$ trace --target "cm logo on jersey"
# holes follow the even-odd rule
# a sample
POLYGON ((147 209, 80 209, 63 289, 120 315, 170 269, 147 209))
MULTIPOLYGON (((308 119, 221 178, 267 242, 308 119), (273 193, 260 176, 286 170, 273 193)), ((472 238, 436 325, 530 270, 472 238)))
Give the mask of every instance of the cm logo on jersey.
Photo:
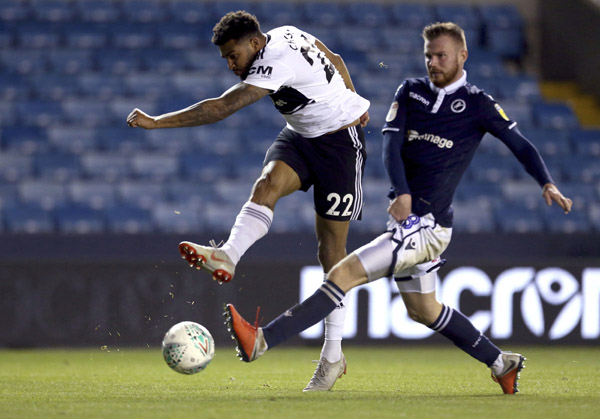
POLYGON ((263 78, 270 78, 272 74, 273 68, 272 66, 265 66, 259 65, 258 67, 254 66, 251 67, 248 74, 250 75, 255 74, 259 75, 263 78))

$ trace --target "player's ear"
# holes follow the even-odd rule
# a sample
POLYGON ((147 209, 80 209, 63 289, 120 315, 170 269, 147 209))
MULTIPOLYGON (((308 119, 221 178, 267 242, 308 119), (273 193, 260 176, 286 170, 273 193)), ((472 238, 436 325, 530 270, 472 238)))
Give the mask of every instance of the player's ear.
POLYGON ((465 63, 468 57, 468 51, 464 48, 460 50, 459 55, 462 64, 464 64, 465 63))

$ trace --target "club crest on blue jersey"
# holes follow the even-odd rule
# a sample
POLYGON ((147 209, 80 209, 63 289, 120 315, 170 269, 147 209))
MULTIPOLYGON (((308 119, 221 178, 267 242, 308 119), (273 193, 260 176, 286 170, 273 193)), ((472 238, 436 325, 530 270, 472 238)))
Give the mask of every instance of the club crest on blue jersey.
POLYGON ((462 99, 455 99, 451 104, 451 110, 455 113, 459 113, 463 112, 466 108, 466 102, 462 99))

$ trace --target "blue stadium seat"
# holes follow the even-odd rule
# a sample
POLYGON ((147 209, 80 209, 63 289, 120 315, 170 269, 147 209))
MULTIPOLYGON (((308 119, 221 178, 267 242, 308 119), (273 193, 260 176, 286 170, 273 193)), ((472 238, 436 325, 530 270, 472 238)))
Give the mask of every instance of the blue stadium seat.
POLYGON ((22 100, 28 97, 31 93, 31 87, 28 78, 18 74, 8 74, 3 72, 0 78, 0 101, 4 102, 4 103, 18 100, 22 100))
POLYGON ((571 106, 565 103, 554 103, 540 102, 532 105, 533 107, 533 115, 537 125, 541 128, 554 129, 558 130, 567 129, 574 129, 579 127, 579 122, 571 106))
POLYGON ((49 49, 58 47, 61 41, 59 32, 53 24, 41 22, 28 23, 19 24, 16 31, 17 44, 21 47, 27 49, 49 49))
POLYGON ((136 206, 126 205, 115 205, 105 210, 104 213, 107 230, 112 233, 124 233, 129 234, 150 233, 154 231, 154 225, 150 211, 136 206))
POLYGON ((57 152, 50 152, 46 153, 39 153, 34 156, 34 162, 35 170, 38 176, 44 179, 62 182, 71 179, 78 178, 81 174, 81 170, 79 162, 79 156, 72 154, 57 152))
MULTIPOLYGON (((311 22, 317 26, 334 27, 339 26, 340 22, 344 22, 348 19, 347 12, 345 5, 329 2, 319 2, 313 0, 303 3, 299 3, 299 7, 304 6, 304 14, 306 17, 307 22, 311 22)), ((303 30, 306 25, 303 25, 303 30)))
POLYGON ((26 154, 31 154, 35 152, 48 150, 49 146, 47 139, 46 131, 38 127, 9 126, 7 127, 3 127, 0 131, 0 139, 3 148, 14 152, 18 152, 26 154))
POLYGON ((507 100, 500 102, 502 108, 510 119, 517 122, 520 129, 524 129, 529 128, 536 126, 535 118, 533 112, 532 105, 527 103, 515 101, 510 101, 507 100))
POLYGON ((478 148, 478 153, 486 154, 490 154, 498 156, 512 156, 510 149, 501 141, 490 133, 486 133, 483 137, 481 142, 478 148))
POLYGON ((154 23, 129 23, 125 25, 120 21, 110 25, 109 25, 107 29, 110 33, 111 45, 116 48, 133 49, 150 49, 150 47, 154 47, 156 43, 156 27, 154 23))
POLYGON ((6 226, 6 231, 13 233, 39 234, 42 233, 52 233, 56 230, 54 220, 50 212, 36 205, 21 205, 4 209, 4 219, 6 226))
POLYGON ((5 101, 0 101, 0 126, 12 126, 16 125, 20 123, 19 116, 16 108, 17 106, 11 102, 5 101))
POLYGON ((67 187, 69 197, 72 202, 77 204, 84 205, 97 210, 101 210, 112 206, 116 203, 117 199, 116 189, 114 185, 103 181, 95 180, 91 181, 83 180, 76 180, 69 183, 67 187))
POLYGON ((588 213, 589 217, 588 217, 591 224, 594 228, 596 232, 600 232, 600 202, 592 202, 588 207, 588 213))
MULTIPOLYGON (((218 97, 228 88, 234 85, 234 83, 224 86, 222 81, 217 78, 212 72, 205 73, 203 72, 182 72, 174 74, 171 79, 172 84, 176 93, 188 97, 194 97, 196 101, 209 97, 218 97)), ((222 66, 220 72, 228 71, 226 66, 223 66, 225 62, 219 62, 222 66)), ((188 106, 193 104, 189 102, 188 106)))
POLYGON ((206 23, 210 23, 214 26, 217 22, 215 20, 214 3, 211 2, 207 3, 202 3, 191 0, 185 0, 181 1, 175 1, 167 2, 166 6, 170 14, 172 19, 178 22, 178 24, 182 22, 190 24, 206 23))
POLYGON ((434 5, 434 11, 438 21, 443 22, 451 21, 459 25, 465 30, 479 29, 482 23, 475 7, 465 4, 453 4, 442 4, 434 5))
POLYGON ((503 199, 496 201, 499 203, 504 202, 507 206, 511 206, 514 202, 518 205, 525 206, 529 209, 533 209, 540 208, 543 203, 541 196, 541 188, 533 179, 529 178, 530 179, 516 180, 509 180, 501 183, 501 193, 498 197, 503 199))
MULTIPOLYGON (((124 77, 124 92, 136 98, 136 100, 140 100, 141 98, 156 99, 162 96, 170 96, 172 89, 170 81, 170 75, 162 74, 162 70, 157 67, 156 70, 146 73, 128 75, 124 77)), ((175 72, 175 67, 173 67, 171 71, 175 72)))
POLYGON ((19 200, 27 204, 34 204, 46 210, 50 210, 57 207, 62 206, 68 202, 68 198, 65 184, 43 180, 26 180, 18 184, 19 196, 19 200))
POLYGON ((126 127, 126 121, 127 117, 134 108, 140 108, 145 112, 151 115, 158 115, 158 106, 153 100, 146 98, 142 101, 136 97, 131 98, 125 97, 116 97, 108 103, 107 112, 104 116, 106 118, 106 122, 113 123, 114 126, 122 126, 126 127))
POLYGON ((305 19, 303 15, 304 10, 295 3, 290 3, 267 1, 261 1, 257 6, 257 16, 263 29, 269 29, 275 27, 286 25, 291 25, 301 27, 305 19))
POLYGON ((83 174, 86 178, 97 179, 101 179, 108 182, 116 182, 128 178, 131 174, 130 156, 126 153, 120 152, 101 153, 87 153, 81 156, 81 165, 83 174))
POLYGON ((569 198, 573 200, 573 211, 584 212, 586 207, 591 203, 600 201, 598 200, 600 191, 597 190, 598 184, 591 183, 569 182, 561 182, 559 185, 561 193, 569 198))
MULTIPOLYGON (((165 77, 165 75, 171 76, 174 72, 185 70, 187 64, 186 57, 182 51, 169 49, 157 48, 153 48, 142 55, 142 64, 145 69, 153 73, 152 75, 161 76, 163 80, 168 81, 168 77, 165 77)), ((215 48, 211 58, 218 61, 218 52, 215 48)))
POLYGON ((63 0, 31 0, 32 12, 36 19, 40 21, 61 22, 59 23, 67 22, 73 19, 75 12, 71 2, 63 0))
POLYGON ((33 159, 30 155, 12 152, 2 152, 0 155, 0 182, 17 182, 32 177, 34 173, 33 168, 33 159))
POLYGON ((230 157, 230 163, 232 168, 232 172, 229 177, 233 178, 255 180, 260 176, 263 166, 264 156, 256 153, 239 153, 230 157))
POLYGON ((561 156, 560 163, 567 179, 572 182, 596 183, 600 182, 600 164, 598 164, 598 158, 594 156, 570 155, 572 156, 561 156))
POLYGON ((64 35, 66 46, 73 48, 91 49, 108 47, 109 33, 105 25, 89 22, 83 23, 80 21, 64 24, 64 35))
POLYGON ((14 207, 18 205, 18 185, 12 182, 10 183, 0 183, 0 209, 5 209, 14 207))
POLYGON ((362 78, 356 80, 354 84, 357 90, 367 97, 370 101, 376 101, 391 104, 399 84, 399 81, 394 77, 390 77, 390 75, 382 71, 381 76, 362 78))
POLYGON ((167 197, 164 184, 153 181, 124 180, 118 184, 117 191, 121 202, 141 208, 146 209, 150 209, 159 202, 166 201, 167 197))
POLYGON ((592 230, 592 225, 585 211, 572 211, 567 215, 559 208, 555 204, 550 207, 545 207, 541 210, 546 226, 547 231, 564 234, 577 233, 588 233, 592 230))
POLYGON ((469 172, 475 181, 500 182, 515 178, 520 166, 516 159, 508 157, 498 158, 498 156, 483 154, 476 154, 472 162, 469 172))
POLYGON ((23 21, 31 17, 31 11, 29 7, 29 4, 23 1, 4 0, 0 2, 0 19, 4 21, 10 22, 14 22, 23 21))
POLYGON ((522 28, 524 23, 521 15, 517 8, 514 4, 481 4, 479 7, 479 11, 481 15, 482 22, 487 26, 499 28, 522 28))
MULTIPOLYGON (((111 152, 117 152, 124 155, 128 155, 136 151, 142 151, 148 148, 143 131, 138 129, 133 129, 127 126, 115 127, 109 127, 105 128, 99 128, 97 131, 98 146, 100 150, 111 152)), ((125 116, 122 120, 125 121, 125 116)))
POLYGON ((498 90, 498 99, 506 99, 511 100, 524 101, 532 103, 540 100, 541 98, 539 83, 535 78, 527 75, 520 75, 516 76, 505 76, 494 80, 498 90))
POLYGON ((97 143, 96 132, 94 129, 80 126, 60 126, 48 128, 47 133, 49 144, 54 150, 67 153, 80 154, 85 151, 90 151, 97 148, 97 143))
POLYGON ((187 182, 179 180, 174 181, 169 183, 166 188, 168 201, 174 203, 178 204, 184 207, 188 205, 199 208, 206 202, 210 201, 215 202, 218 198, 216 194, 214 185, 212 183, 194 182, 187 182))
POLYGON ((382 43, 379 48, 387 52, 404 53, 418 53, 422 54, 423 50, 423 40, 415 30, 399 26, 397 27, 384 27, 379 30, 381 33, 381 39, 382 43))
POLYGON ((53 126, 64 122, 64 116, 60 102, 52 101, 48 100, 44 101, 28 100, 17 104, 17 109, 19 113, 21 121, 24 124, 43 127, 53 126))
POLYGON ((200 71, 204 74, 214 74, 212 75, 221 74, 228 69, 225 62, 219 59, 218 51, 214 49, 207 49, 184 51, 184 59, 183 68, 187 68, 191 70, 200 71))
POLYGON ((524 206, 520 206, 515 203, 509 204, 511 205, 505 204, 500 205, 494 210, 496 222, 500 230, 500 231, 508 233, 526 233, 541 232, 545 231, 545 224, 541 215, 537 209, 531 209, 524 206))
POLYGON ((24 49, 11 49, 0 52, 0 66, 5 68, 7 73, 13 73, 26 75, 43 73, 46 69, 47 65, 46 57, 44 53, 36 50, 24 49))
POLYGON ((174 49, 181 50, 185 52, 191 52, 197 50, 207 50, 211 45, 214 50, 215 48, 210 42, 212 35, 212 26, 197 24, 192 24, 181 22, 165 22, 157 25, 157 37, 158 47, 165 49, 174 49))
POLYGON ((73 82, 72 76, 60 74, 51 73, 49 74, 44 74, 36 75, 30 78, 30 82, 35 93, 36 97, 44 101, 54 101, 59 102, 66 99, 74 98, 79 94, 79 90, 77 84, 73 82))
POLYGON ((163 152, 157 153, 146 153, 134 155, 131 160, 133 175, 139 178, 146 179, 153 179, 162 181, 175 178, 179 173, 179 160, 178 156, 167 154, 163 152))
POLYGON ((164 3, 157 0, 128 0, 122 2, 121 6, 124 17, 127 21, 134 22, 152 23, 164 21, 169 18, 166 11, 163 7, 164 3))
POLYGON ((571 139, 576 153, 582 155, 600 156, 600 129, 582 129, 571 132, 571 139))
POLYGON ((98 51, 96 58, 100 71, 106 74, 116 74, 121 75, 135 72, 139 72, 142 70, 141 59, 137 50, 133 49, 103 49, 98 51))
POLYGON ((485 201, 490 203, 500 198, 501 196, 501 188, 499 183, 486 181, 470 181, 467 179, 463 179, 456 190, 455 197, 456 201, 466 202, 485 201))
POLYGON ((83 21, 103 23, 106 22, 116 22, 120 17, 120 13, 117 2, 106 0, 76 0, 74 4, 79 16, 83 21))
MULTIPOLYGON (((105 103, 104 103, 93 98, 87 99, 69 99, 62 101, 62 110, 64 113, 65 120, 71 123, 91 127, 97 127, 109 125, 112 122, 105 103)), ((126 115, 122 117, 125 122, 126 115)))
POLYGON ((234 12, 240 10, 244 10, 257 16, 260 22, 262 14, 259 3, 255 3, 243 1, 227 0, 221 0, 213 3, 213 16, 214 24, 216 24, 219 19, 226 14, 230 12, 234 12))
POLYGON ((344 40, 345 47, 351 49, 363 52, 368 52, 372 50, 374 45, 381 45, 383 41, 381 32, 362 26, 358 27, 350 26, 343 26, 338 29, 340 39, 344 40))
POLYGON ((454 211, 454 216, 453 227, 456 231, 472 233, 493 232, 496 228, 495 219, 489 201, 485 201, 474 201, 461 203, 456 201, 453 205, 454 211))
POLYGON ((205 222, 203 215, 197 209, 192 206, 184 206, 172 203, 159 203, 152 208, 152 218, 154 225, 158 231, 165 233, 175 233, 179 234, 188 233, 192 233, 197 234, 203 230, 205 222))
POLYGON ((77 87, 83 97, 89 97, 94 98, 100 101, 108 101, 117 96, 122 96, 125 91, 123 77, 104 74, 100 72, 96 72, 94 73, 88 73, 77 77, 77 87))
MULTIPOLYGON (((251 153, 252 151, 244 147, 244 142, 242 137, 237 130, 226 129, 216 126, 205 126, 193 129, 189 132, 191 142, 188 147, 188 151, 191 149, 200 154, 209 155, 218 155, 222 156, 237 155, 242 149, 246 153, 251 153)), ((264 156, 266 148, 259 153, 264 156)), ((251 105, 256 107, 256 104, 251 105)), ((276 138, 273 135, 272 139, 276 138)))
POLYGON ((48 60, 50 67, 54 72, 72 75, 80 74, 86 72, 92 71, 93 63, 91 50, 69 49, 54 49, 48 56, 48 60))
POLYGON ((230 176, 232 171, 229 159, 225 158, 221 156, 205 154, 185 154, 181 156, 181 167, 183 178, 191 181, 210 182, 230 176))
POLYGON ((249 199, 254 180, 252 177, 248 179, 233 180, 220 180, 214 184, 216 195, 219 201, 227 203, 227 205, 234 207, 239 211, 244 204, 249 199))
POLYGON ((529 128, 531 129, 523 129, 522 134, 532 142, 544 157, 551 156, 563 156, 571 154, 571 146, 568 131, 561 131, 546 129, 529 128))
POLYGON ((474 84, 490 93, 488 86, 475 83, 472 80, 487 79, 494 79, 493 82, 499 79, 508 76, 501 58, 498 54, 497 54, 482 50, 475 50, 469 55, 465 64, 465 68, 468 74, 468 79, 474 84))
POLYGON ((413 36, 420 33, 423 28, 430 23, 435 22, 436 18, 433 10, 428 4, 412 3, 403 3, 391 4, 391 13, 393 24, 405 28, 409 28, 413 30, 413 36))
POLYGON ((73 204, 59 208, 54 211, 58 232, 65 234, 82 234, 103 233, 105 230, 105 225, 104 218, 101 212, 84 205, 73 204))
POLYGON ((387 7, 380 3, 353 2, 343 6, 348 9, 347 11, 350 22, 364 26, 373 28, 374 27, 384 27, 389 21, 390 11, 387 7))
POLYGON ((238 214, 241 208, 241 206, 230 204, 217 203, 208 202, 203 210, 203 216, 206 228, 204 230, 221 232, 230 230, 233 225, 238 214))

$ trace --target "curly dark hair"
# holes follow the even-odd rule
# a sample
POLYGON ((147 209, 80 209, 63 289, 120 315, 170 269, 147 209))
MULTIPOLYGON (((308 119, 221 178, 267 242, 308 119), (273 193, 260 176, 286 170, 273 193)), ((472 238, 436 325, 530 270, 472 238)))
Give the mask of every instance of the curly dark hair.
POLYGON ((233 39, 240 39, 254 35, 258 35, 261 31, 259 22, 255 16, 245 11, 230 12, 223 16, 213 29, 213 36, 211 41, 214 45, 221 46, 233 39))

